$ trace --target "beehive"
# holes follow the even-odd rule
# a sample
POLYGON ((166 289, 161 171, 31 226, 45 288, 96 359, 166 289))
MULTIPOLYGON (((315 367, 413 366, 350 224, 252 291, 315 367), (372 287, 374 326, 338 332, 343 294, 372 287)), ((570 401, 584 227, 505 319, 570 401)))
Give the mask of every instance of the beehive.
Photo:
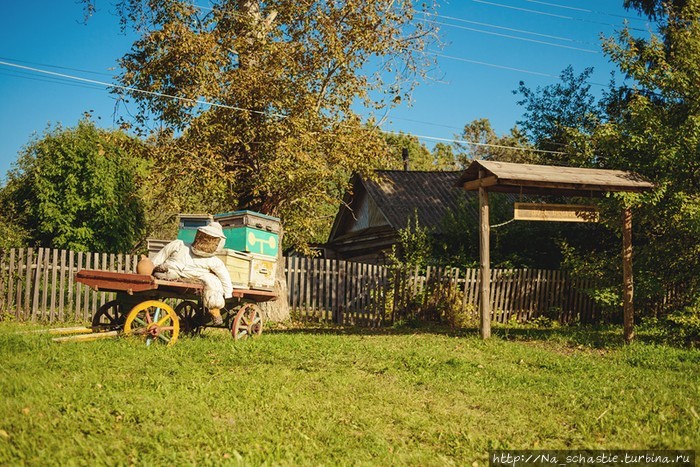
POLYGON ((277 266, 277 258, 274 256, 251 254, 251 258, 249 284, 251 288, 267 290, 274 289, 277 266))
POLYGON ((214 216, 214 220, 220 223, 226 236, 225 248, 257 254, 276 257, 279 250, 279 232, 280 226, 278 218, 250 211, 237 211, 229 213, 218 214, 214 216))
POLYGON ((224 263, 229 273, 234 288, 248 288, 249 286, 251 269, 251 255, 241 252, 228 249, 223 249, 216 254, 224 263))
POLYGON ((196 232, 198 228, 209 224, 213 219, 210 214, 180 214, 178 217, 178 232, 177 239, 181 240, 186 243, 193 243, 196 232))

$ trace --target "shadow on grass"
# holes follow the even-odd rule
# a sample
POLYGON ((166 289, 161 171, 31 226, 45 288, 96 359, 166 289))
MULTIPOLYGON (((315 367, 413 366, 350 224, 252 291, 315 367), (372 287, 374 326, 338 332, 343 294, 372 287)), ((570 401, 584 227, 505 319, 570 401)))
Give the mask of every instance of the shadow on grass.
MULTIPOLYGON (((541 342, 557 343, 569 346, 603 349, 617 348, 625 345, 622 325, 583 325, 544 327, 521 325, 510 326, 506 325, 495 325, 492 329, 492 336, 506 341, 541 342)), ((477 327, 454 329, 446 325, 431 323, 416 323, 382 327, 371 327, 314 323, 297 323, 290 326, 282 326, 266 329, 265 333, 278 334, 296 334, 374 336, 397 336, 429 334, 453 337, 478 338, 480 334, 477 327)), ((671 345, 661 328, 638 328, 634 340, 645 344, 671 345)))

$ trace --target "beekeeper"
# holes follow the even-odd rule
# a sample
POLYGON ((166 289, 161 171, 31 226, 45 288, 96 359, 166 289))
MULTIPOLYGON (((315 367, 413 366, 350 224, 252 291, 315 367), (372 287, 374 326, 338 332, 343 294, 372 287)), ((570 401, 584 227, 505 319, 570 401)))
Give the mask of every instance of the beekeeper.
POLYGON ((223 321, 220 310, 225 304, 225 299, 232 296, 233 289, 229 273, 221 259, 215 256, 216 251, 223 246, 225 239, 221 225, 217 222, 213 222, 207 225, 198 228, 192 245, 186 244, 181 240, 175 240, 166 245, 153 259, 154 268, 153 275, 158 278, 167 280, 186 279, 195 279, 203 282, 203 305, 210 312, 214 325, 221 325, 223 321))

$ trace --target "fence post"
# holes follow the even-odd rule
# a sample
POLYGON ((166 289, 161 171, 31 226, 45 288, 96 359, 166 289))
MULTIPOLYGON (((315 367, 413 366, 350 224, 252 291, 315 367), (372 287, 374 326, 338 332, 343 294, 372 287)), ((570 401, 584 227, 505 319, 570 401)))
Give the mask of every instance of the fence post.
MULTIPOLYGON (((8 310, 9 312, 9 307, 13 302, 13 287, 16 279, 15 276, 15 259, 16 251, 13 247, 10 252, 10 261, 8 279, 8 285, 7 302, 8 310)), ((19 318, 19 311, 17 307, 17 303, 14 301, 14 312, 15 318, 19 318)))
POLYGON ((338 307, 336 311, 335 324, 343 324, 344 322, 345 301, 346 297, 345 284, 345 268, 347 263, 344 261, 338 261, 338 281, 337 285, 338 289, 338 307))
POLYGON ((37 257, 36 262, 33 266, 34 272, 34 280, 33 282, 34 286, 33 290, 31 307, 29 307, 31 313, 31 317, 32 321, 36 320, 36 316, 38 312, 39 295, 41 275, 41 268, 43 257, 44 252, 44 248, 39 248, 37 253, 37 257))

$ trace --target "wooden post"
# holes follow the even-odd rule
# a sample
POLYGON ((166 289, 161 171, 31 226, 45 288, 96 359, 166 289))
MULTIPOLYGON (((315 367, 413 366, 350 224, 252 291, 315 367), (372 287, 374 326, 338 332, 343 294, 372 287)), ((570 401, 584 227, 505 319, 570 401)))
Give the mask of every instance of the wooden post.
MULTIPOLYGON (((483 340, 491 337, 491 317, 490 294, 490 229, 489 210, 488 193, 483 186, 479 186, 480 224, 480 271, 481 277, 480 286, 481 336, 483 340)), ((483 171, 480 171, 480 178, 484 177, 483 171)))
POLYGON ((622 231, 623 247, 622 251, 623 265, 623 305, 624 327, 624 336, 625 342, 630 343, 634 337, 634 321, 633 298, 633 282, 632 259, 632 212, 630 207, 624 207, 622 210, 622 231))

